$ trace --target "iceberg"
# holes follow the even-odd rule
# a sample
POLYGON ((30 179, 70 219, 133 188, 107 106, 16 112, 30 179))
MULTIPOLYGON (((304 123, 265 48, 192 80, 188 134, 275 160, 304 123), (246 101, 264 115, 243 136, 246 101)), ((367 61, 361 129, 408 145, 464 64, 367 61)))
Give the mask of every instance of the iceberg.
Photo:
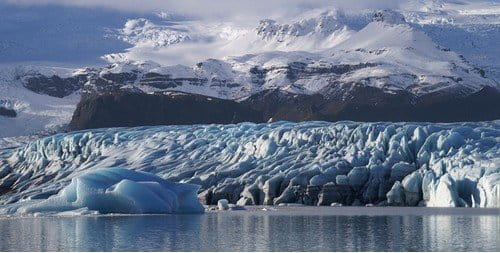
MULTIPOLYGON (((83 187, 95 187, 104 193, 99 198, 122 196, 130 198, 158 199, 163 206, 150 206, 148 201, 129 208, 131 212, 184 212, 183 205, 173 205, 172 199, 191 201, 197 192, 201 204, 216 205, 220 199, 226 199, 228 204, 249 205, 275 205, 284 204, 328 205, 335 203, 346 205, 358 204, 452 207, 500 207, 500 121, 452 123, 367 123, 346 121, 338 122, 307 122, 295 123, 281 121, 261 124, 245 123, 222 125, 150 126, 146 127, 97 129, 58 134, 36 140, 5 153, 0 159, 0 205, 22 203, 23 210, 45 210, 51 206, 59 206, 62 199, 75 196, 74 192, 83 187), (95 175, 103 175, 111 181, 101 184, 95 175), (27 205, 33 200, 46 200, 45 204, 27 205), (174 193, 167 195, 157 194, 161 188, 174 193), (120 169, 99 170, 100 168, 130 168, 122 173, 120 169), (147 197, 135 195, 136 191, 148 192, 147 197), (183 184, 200 185, 200 189, 183 184), (189 198, 183 197, 183 192, 189 192, 189 198)), ((70 208, 92 207, 79 202, 71 202, 70 208)), ((102 209, 106 212, 118 210, 102 209)))
POLYGON ((173 183, 163 179, 153 174, 120 168, 105 168, 92 170, 78 177, 73 178, 70 184, 65 187, 57 194, 37 203, 22 205, 16 210, 18 214, 34 213, 65 213, 82 210, 92 210, 102 214, 113 213, 138 214, 192 213, 204 213, 204 208, 199 202, 196 194, 199 189, 198 185, 173 183))

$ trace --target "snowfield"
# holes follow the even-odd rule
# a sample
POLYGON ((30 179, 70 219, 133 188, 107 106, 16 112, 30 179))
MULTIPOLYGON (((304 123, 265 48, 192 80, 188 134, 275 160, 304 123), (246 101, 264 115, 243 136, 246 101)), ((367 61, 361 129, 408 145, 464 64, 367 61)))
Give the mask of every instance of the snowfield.
POLYGON ((29 90, 24 87, 22 78, 37 74, 41 74, 47 76, 57 75, 63 77, 72 75, 73 70, 64 68, 44 68, 32 66, 25 67, 11 67, 0 69, 0 107, 12 109, 16 112, 17 116, 12 118, 0 116, 0 144, 2 137, 26 136, 30 135, 46 134, 52 134, 64 129, 70 120, 80 98, 80 92, 76 92, 65 97, 60 98, 34 92, 29 90))
MULTIPOLYGON (((303 203, 311 205, 329 205, 335 203, 350 205, 367 204, 442 207, 500 207, 500 122, 441 124, 413 123, 357 123, 348 121, 335 123, 320 122, 255 124, 172 126, 101 129, 54 135, 35 141, 5 153, 0 166, 0 190, 5 193, 0 197, 0 204, 6 205, 2 213, 12 213, 19 208, 31 208, 32 203, 59 193, 55 198, 60 206, 85 207, 60 202, 85 173, 108 173, 99 168, 119 167, 151 173, 169 181, 201 185, 199 200, 205 204, 215 204, 222 198, 241 205, 277 205, 283 203, 303 203)), ((119 172, 103 189, 120 181, 119 172)))

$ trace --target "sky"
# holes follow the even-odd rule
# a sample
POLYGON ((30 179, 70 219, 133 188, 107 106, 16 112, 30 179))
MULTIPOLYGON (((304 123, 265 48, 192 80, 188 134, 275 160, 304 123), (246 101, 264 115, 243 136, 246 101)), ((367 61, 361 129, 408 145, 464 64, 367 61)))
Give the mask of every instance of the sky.
POLYGON ((33 0, 0 0, 12 4, 25 6, 38 5, 52 5, 73 6, 91 8, 108 8, 128 12, 145 13, 157 11, 162 11, 178 13, 195 16, 199 18, 222 18, 245 19, 267 17, 272 17, 278 15, 293 15, 308 10, 318 8, 327 8, 333 6, 345 9, 364 9, 368 8, 387 9, 397 8, 403 0, 338 0, 234 0, 212 0, 208 1, 194 0, 143 0, 139 1, 133 0, 33 0))
MULTIPOLYGON (((125 52, 130 46, 115 37, 106 36, 122 28, 127 20, 142 17, 150 19, 154 18, 154 13, 164 12, 183 16, 186 20, 206 21, 206 23, 217 22, 231 22, 237 26, 256 27, 259 20, 266 18, 279 20, 298 16, 302 13, 315 9, 330 9, 334 7, 344 9, 385 8, 395 8, 401 0, 295 0, 212 0, 208 1, 194 0, 36 0, 0 0, 0 64, 33 61, 63 62, 63 65, 69 62, 86 65, 105 64, 101 56, 112 53, 125 52)), ((162 50, 160 60, 156 51, 133 50, 129 55, 144 55, 167 64, 175 63, 190 64, 204 58, 207 51, 216 53, 205 57, 223 57, 225 51, 217 51, 218 44, 206 44, 200 43, 180 46, 171 50, 162 50)))
MULTIPOLYGON (((121 56, 125 54, 135 60, 152 60, 164 65, 182 64, 191 65, 207 58, 220 58, 231 55, 238 55, 249 53, 244 49, 225 47, 225 42, 205 40, 178 44, 154 50, 142 47, 134 47, 117 37, 127 20, 141 18, 146 18, 157 24, 163 24, 156 14, 163 12, 176 15, 176 22, 185 22, 187 28, 190 21, 198 24, 198 29, 202 31, 205 27, 199 25, 223 23, 231 26, 230 32, 238 34, 238 29, 243 30, 255 29, 261 19, 274 19, 281 23, 287 23, 309 11, 321 10, 341 9, 346 12, 370 9, 396 9, 405 8, 408 4, 417 6, 424 1, 430 3, 435 2, 439 4, 442 0, 208 0, 53 0, 0 0, 0 64, 21 64, 25 62, 49 62, 64 65, 71 63, 78 67, 85 66, 106 64, 102 57, 109 54, 121 56)), ((446 2, 474 1, 476 0, 446 0, 446 2)), ((477 0, 483 2, 496 0, 477 0)), ((215 34, 222 33, 217 30, 215 34)))

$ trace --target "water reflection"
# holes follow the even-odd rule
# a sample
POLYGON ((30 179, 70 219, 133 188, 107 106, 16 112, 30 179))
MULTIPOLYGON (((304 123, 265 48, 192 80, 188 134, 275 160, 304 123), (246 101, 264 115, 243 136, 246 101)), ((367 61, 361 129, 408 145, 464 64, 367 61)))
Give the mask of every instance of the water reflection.
POLYGON ((466 216, 455 215, 399 216, 345 216, 323 215, 299 215, 259 212, 227 212, 223 213, 208 213, 204 215, 129 216, 107 217, 75 217, 71 218, 55 217, 15 219, 0 219, 0 251, 18 250, 23 251, 109 251, 113 250, 144 251, 160 250, 165 251, 256 251, 321 251, 325 250, 340 251, 409 251, 500 250, 499 241, 500 218, 494 215, 466 216))

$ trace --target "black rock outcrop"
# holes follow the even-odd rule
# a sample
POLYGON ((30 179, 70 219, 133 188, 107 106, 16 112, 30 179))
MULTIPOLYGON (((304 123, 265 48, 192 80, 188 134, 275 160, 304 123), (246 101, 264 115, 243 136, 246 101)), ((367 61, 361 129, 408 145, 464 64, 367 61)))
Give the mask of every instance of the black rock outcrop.
POLYGON ((298 121, 313 120, 337 121, 342 120, 365 121, 414 121, 437 122, 483 121, 500 119, 500 92, 494 88, 486 87, 479 91, 467 96, 451 96, 445 93, 439 94, 433 93, 419 97, 405 91, 389 93, 385 92, 380 89, 371 87, 356 87, 347 92, 332 93, 328 98, 319 94, 303 95, 285 93, 278 90, 266 91, 253 95, 242 103, 262 113, 264 120, 270 119, 274 121, 283 120, 298 121))
POLYGON ((11 117, 16 117, 17 115, 16 111, 12 109, 10 109, 0 106, 0 116, 11 117))
POLYGON ((25 88, 39 94, 45 94, 50 96, 55 97, 61 98, 69 95, 78 90, 82 89, 88 77, 85 75, 77 75, 70 77, 66 78, 62 78, 56 75, 48 76, 39 74, 26 77, 23 84, 25 88))
POLYGON ((438 122, 481 121, 495 120, 500 118, 500 93, 497 89, 487 87, 477 92, 467 96, 451 96, 445 93, 439 94, 431 94, 417 97, 406 91, 388 93, 376 88, 368 87, 356 87, 347 92, 339 92, 337 96, 334 92, 329 92, 330 96, 326 97, 319 94, 308 95, 292 94, 277 90, 269 90, 258 93, 240 102, 190 94, 151 94, 128 92, 117 92, 94 96, 84 97, 77 107, 70 124, 70 129, 75 130, 93 128, 150 125, 230 123, 245 122, 262 122, 283 120, 294 121, 319 120, 328 121, 350 120, 357 121, 415 121, 438 122))
POLYGON ((189 124, 205 124, 218 123, 225 124, 243 122, 262 122, 261 114, 244 105, 233 101, 214 98, 191 94, 180 94, 170 95, 121 92, 83 98, 77 106, 75 112, 69 125, 70 129, 75 130, 93 128, 152 125, 167 125, 174 124, 178 125, 189 124))

